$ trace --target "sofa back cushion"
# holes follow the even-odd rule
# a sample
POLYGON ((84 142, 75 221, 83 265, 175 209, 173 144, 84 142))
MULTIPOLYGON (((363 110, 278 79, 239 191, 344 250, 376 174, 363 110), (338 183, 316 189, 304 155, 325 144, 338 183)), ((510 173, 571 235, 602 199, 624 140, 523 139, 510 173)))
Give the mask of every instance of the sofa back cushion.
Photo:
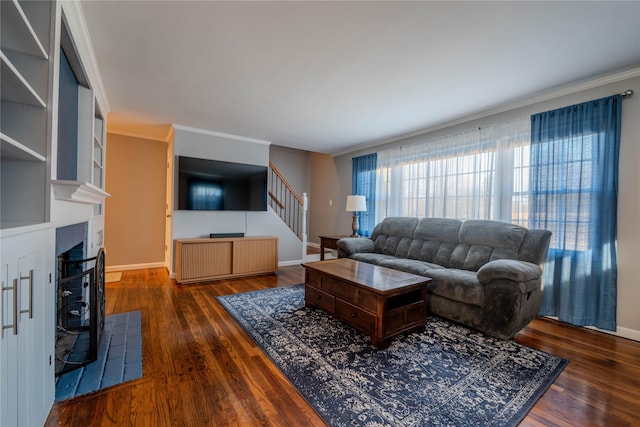
POLYGON ((417 218, 407 217, 389 217, 384 219, 381 223, 376 226, 371 236, 375 243, 375 252, 387 255, 391 255, 403 258, 408 258, 408 252, 418 220, 417 218))
POLYGON ((438 264, 444 266, 448 266, 450 258, 458 243, 458 234, 462 221, 454 219, 436 218, 424 218, 419 221, 415 229, 413 242, 412 240, 407 256, 409 258, 438 264))
POLYGON ((541 266, 546 260, 551 237, 552 233, 548 230, 534 229, 529 229, 521 246, 519 252, 519 260, 530 262, 541 266))
POLYGON ((485 264, 491 261, 499 259, 519 260, 519 250, 527 233, 527 228, 512 224, 495 221, 481 220, 467 220, 461 225, 459 236, 459 243, 450 260, 450 267, 467 270, 476 271, 485 264))

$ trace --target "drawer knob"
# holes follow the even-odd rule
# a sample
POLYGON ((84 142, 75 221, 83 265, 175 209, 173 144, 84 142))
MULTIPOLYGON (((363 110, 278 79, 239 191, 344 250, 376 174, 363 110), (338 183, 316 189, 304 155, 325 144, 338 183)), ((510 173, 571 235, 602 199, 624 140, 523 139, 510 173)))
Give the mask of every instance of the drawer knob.
POLYGON ((357 315, 357 313, 353 312, 351 314, 352 319, 353 317, 354 319, 357 315))

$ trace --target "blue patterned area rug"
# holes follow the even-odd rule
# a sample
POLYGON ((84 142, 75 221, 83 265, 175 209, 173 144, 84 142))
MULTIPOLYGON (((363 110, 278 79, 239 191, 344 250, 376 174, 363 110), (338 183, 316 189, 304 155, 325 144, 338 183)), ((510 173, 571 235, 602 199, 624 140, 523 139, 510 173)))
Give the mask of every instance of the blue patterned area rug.
POLYGON ((516 426, 569 362, 555 356, 510 341, 502 341, 433 316, 428 317, 426 330, 396 337, 387 349, 379 350, 371 345, 368 337, 320 310, 304 308, 304 285, 296 285, 253 292, 217 297, 221 303, 272 360, 323 419, 331 426, 516 426))
POLYGON ((65 373, 56 379, 56 402, 96 391, 142 377, 142 344, 141 311, 133 311, 106 316, 104 330, 100 343, 97 360, 81 368, 65 373))

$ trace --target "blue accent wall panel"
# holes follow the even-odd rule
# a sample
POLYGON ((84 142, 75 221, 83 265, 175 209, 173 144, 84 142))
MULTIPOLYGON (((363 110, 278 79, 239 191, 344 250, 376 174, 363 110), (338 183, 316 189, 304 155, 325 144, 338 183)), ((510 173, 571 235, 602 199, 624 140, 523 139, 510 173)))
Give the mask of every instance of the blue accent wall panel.
POLYGON ((57 170, 57 179, 66 180, 77 180, 78 134, 78 91, 79 84, 76 78, 63 50, 61 48, 60 63, 59 94, 58 127, 58 147, 57 170))

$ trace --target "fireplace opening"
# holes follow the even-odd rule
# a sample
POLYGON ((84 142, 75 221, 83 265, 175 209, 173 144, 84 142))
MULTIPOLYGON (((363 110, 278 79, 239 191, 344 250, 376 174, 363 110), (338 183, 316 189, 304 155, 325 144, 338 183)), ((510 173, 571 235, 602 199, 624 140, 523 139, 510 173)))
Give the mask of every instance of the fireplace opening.
MULTIPOLYGON (((58 241, 73 241, 72 246, 58 255, 57 287, 56 292, 56 340, 55 351, 56 355, 55 372, 56 376, 81 367, 97 359, 100 340, 104 326, 104 279, 105 257, 104 249, 100 249, 95 257, 85 258, 86 237, 76 244, 77 239, 69 239, 69 234, 77 234, 78 226, 69 230, 58 229, 64 232, 58 241)), ((84 224, 80 231, 87 230, 84 224)))

